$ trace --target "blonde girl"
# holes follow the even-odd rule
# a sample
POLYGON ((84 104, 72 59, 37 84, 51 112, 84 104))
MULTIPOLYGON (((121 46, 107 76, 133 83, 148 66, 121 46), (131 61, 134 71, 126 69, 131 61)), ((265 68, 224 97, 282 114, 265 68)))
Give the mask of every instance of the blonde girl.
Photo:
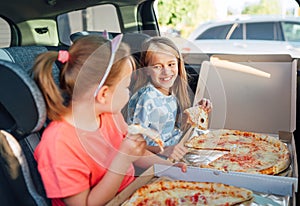
POLYGON ((133 135, 127 134, 127 126, 121 114, 121 110, 129 99, 130 76, 135 66, 128 47, 121 42, 121 34, 111 41, 99 36, 86 36, 75 41, 68 51, 49 51, 37 57, 33 70, 35 79, 43 93, 46 101, 48 117, 52 120, 42 134, 42 138, 34 153, 47 195, 52 201, 52 205, 104 205, 134 180, 134 163, 141 167, 148 167, 154 163, 169 164, 167 161, 163 162, 159 158, 154 160, 150 152, 146 150, 146 144, 141 135, 133 135), (63 64, 60 74, 59 88, 52 77, 52 65, 57 60, 63 64))
MULTIPOLYGON (((149 150, 164 157, 179 160, 186 154, 187 150, 182 144, 178 144, 181 138, 183 133, 188 127, 183 120, 182 113, 185 109, 191 106, 191 93, 188 89, 188 81, 183 59, 175 44, 170 39, 163 37, 153 37, 144 42, 142 47, 141 62, 142 67, 135 72, 135 80, 133 88, 133 95, 128 104, 128 123, 140 123, 145 127, 149 127, 160 132, 166 146, 164 152, 161 152, 154 142, 146 138, 149 150)), ((202 100, 200 103, 205 109, 210 110, 211 106, 209 100, 202 100)))

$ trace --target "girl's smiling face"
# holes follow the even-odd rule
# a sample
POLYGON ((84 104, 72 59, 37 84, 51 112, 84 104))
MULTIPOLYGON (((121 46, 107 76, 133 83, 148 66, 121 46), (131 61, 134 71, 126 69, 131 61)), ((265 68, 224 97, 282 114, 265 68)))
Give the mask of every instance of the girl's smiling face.
POLYGON ((178 75, 178 60, 175 56, 170 53, 157 52, 152 54, 148 66, 149 64, 149 69, 147 69, 147 74, 150 76, 152 83, 158 90, 167 95, 169 95, 170 89, 173 85, 178 75))

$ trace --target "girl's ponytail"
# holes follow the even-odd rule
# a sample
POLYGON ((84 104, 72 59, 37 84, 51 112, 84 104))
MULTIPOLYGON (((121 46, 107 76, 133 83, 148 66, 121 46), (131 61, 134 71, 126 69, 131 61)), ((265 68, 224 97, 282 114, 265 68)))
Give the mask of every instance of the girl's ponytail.
POLYGON ((58 52, 54 51, 48 51, 48 52, 41 54, 37 57, 33 68, 33 72, 34 78, 42 92, 46 102, 47 108, 47 114, 49 119, 54 120, 60 120, 62 115, 63 115, 67 112, 68 108, 64 105, 64 99, 58 86, 55 82, 52 75, 52 69, 53 65, 57 59, 58 55, 58 52))

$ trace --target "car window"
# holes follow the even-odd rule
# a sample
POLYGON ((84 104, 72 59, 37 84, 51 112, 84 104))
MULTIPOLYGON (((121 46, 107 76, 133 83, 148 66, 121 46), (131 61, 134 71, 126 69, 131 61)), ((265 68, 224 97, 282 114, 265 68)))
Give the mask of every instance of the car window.
POLYGON ((227 37, 230 39, 243 39, 243 24, 235 24, 234 26, 234 30, 233 30, 231 35, 227 37))
POLYGON ((9 23, 7 21, 0 17, 0 48, 5 47, 6 47, 10 46, 11 40, 11 32, 9 23))
POLYGON ((276 39, 275 23, 273 22, 262 22, 258 23, 247 23, 246 26, 246 39, 251 40, 276 40, 277 38, 276 39))
POLYGON ((196 38, 199 40, 202 39, 226 39, 226 37, 232 26, 232 24, 230 24, 228 25, 219 26, 212 28, 211 28, 204 32, 196 38))
POLYGON ((300 41, 300 23, 292 22, 282 22, 282 27, 283 31, 286 41, 300 41))
POLYGON ((60 41, 67 45, 71 45, 70 34, 72 34, 81 31, 101 31, 106 30, 110 32, 120 33, 121 31, 117 13, 115 6, 111 4, 107 4, 103 5, 95 6, 80 10, 75 11, 67 13, 68 14, 59 15, 57 19, 58 29, 60 41), (109 21, 106 21, 107 17, 109 17, 109 21))

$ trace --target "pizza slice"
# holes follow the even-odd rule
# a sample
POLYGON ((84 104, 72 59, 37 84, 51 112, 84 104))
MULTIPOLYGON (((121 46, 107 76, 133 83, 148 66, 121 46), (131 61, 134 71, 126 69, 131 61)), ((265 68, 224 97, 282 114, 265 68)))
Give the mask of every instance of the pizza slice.
POLYGON ((156 131, 150 128, 146 128, 138 124, 133 124, 128 126, 128 133, 133 134, 140 134, 145 135, 153 140, 159 147, 161 151, 164 151, 164 143, 162 139, 161 138, 160 134, 156 131))
POLYGON ((208 128, 208 112, 205 110, 199 105, 200 106, 196 106, 185 109, 184 112, 187 116, 187 121, 192 127, 201 129, 202 130, 207 130, 208 128))
POLYGON ((204 182, 195 182, 178 180, 168 181, 164 180, 160 180, 143 186, 136 191, 123 205, 127 206, 136 205, 235 205, 252 199, 253 192, 247 189, 224 184, 220 183, 204 182))

